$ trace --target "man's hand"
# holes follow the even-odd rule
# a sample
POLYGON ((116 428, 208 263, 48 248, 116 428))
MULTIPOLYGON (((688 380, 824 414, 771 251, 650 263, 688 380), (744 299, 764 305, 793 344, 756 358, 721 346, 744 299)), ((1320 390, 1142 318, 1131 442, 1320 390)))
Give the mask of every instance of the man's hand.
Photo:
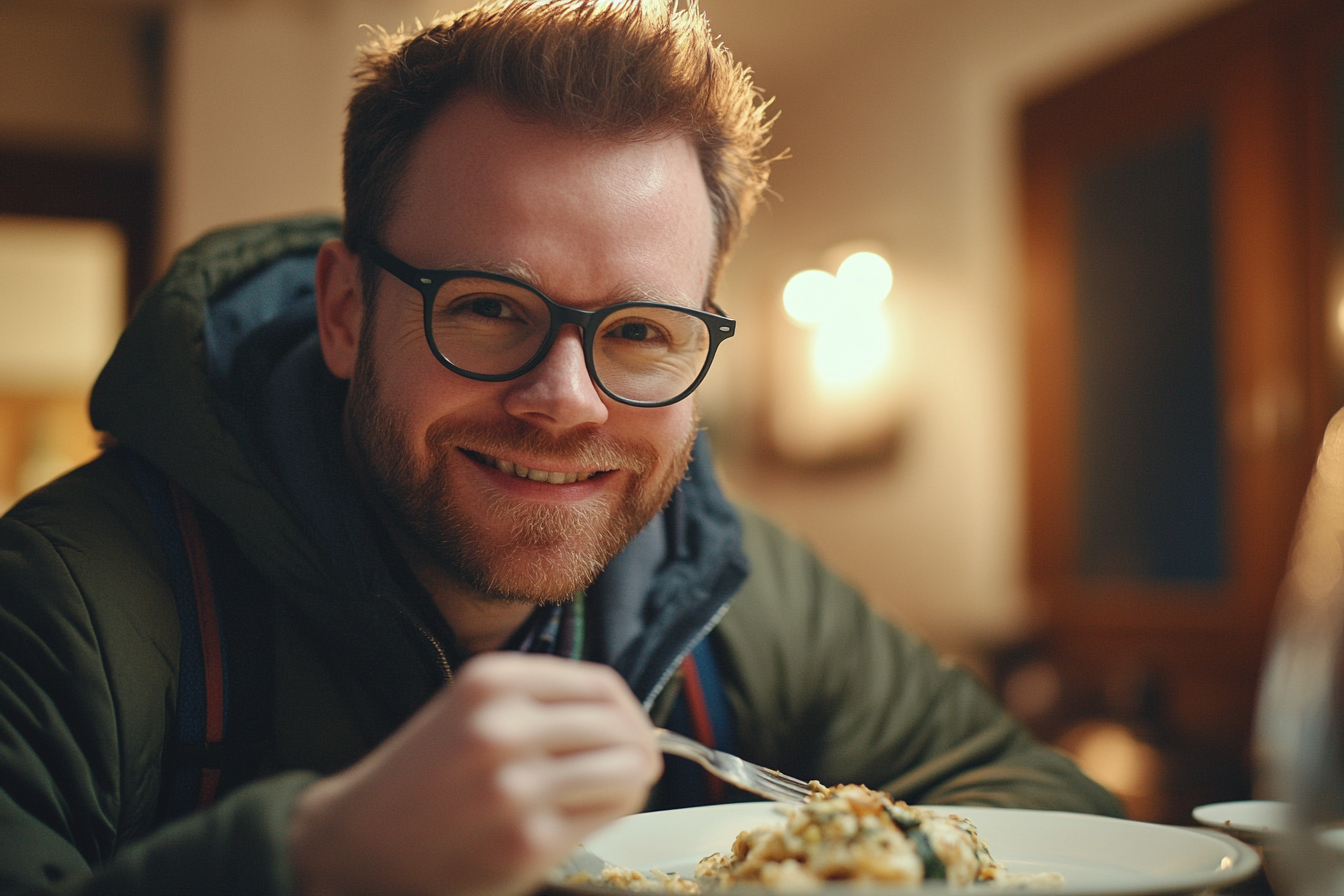
POLYGON ((316 783, 301 795, 290 821, 290 845, 299 891, 307 896, 343 894, 518 894, 527 892, 587 834, 614 819, 639 809, 663 767, 649 720, 621 678, 606 666, 524 654, 483 654, 462 667, 454 685, 442 691, 377 749, 351 768, 316 783))

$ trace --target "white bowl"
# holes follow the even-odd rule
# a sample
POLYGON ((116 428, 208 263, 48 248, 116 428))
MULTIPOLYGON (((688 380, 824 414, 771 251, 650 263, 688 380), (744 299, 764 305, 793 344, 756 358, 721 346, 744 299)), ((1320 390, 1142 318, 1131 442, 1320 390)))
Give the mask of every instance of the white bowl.
POLYGON ((1247 800, 1209 804, 1195 808, 1192 813, 1194 818, 1203 825, 1222 831, 1249 843, 1260 845, 1265 837, 1287 832, 1291 823, 1289 817, 1287 803, 1267 800, 1247 800))

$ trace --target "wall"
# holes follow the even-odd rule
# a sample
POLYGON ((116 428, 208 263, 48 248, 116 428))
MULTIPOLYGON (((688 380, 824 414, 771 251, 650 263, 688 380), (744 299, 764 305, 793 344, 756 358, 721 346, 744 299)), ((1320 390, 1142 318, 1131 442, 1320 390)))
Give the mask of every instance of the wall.
MULTIPOLYGON (((886 614, 903 619, 947 649, 968 651, 1027 629, 1021 585, 1020 387, 1014 257, 1013 114, 1021 97, 1229 4, 1221 0, 849 0, 818 16, 815 4, 777 0, 702 0, 713 23, 782 111, 774 147, 792 151, 773 179, 777 197, 758 215, 727 273, 722 300, 743 323, 706 388, 706 408, 726 442, 722 458, 730 489, 806 537, 886 614), (883 466, 818 475, 760 462, 735 447, 767 388, 765 339, 779 290, 790 273, 816 264, 825 248, 850 239, 879 239, 892 255, 914 346, 915 405, 896 461, 883 466)), ((189 0, 174 7, 169 31, 166 121, 165 250, 180 246, 208 228, 234 221, 339 206, 339 136, 349 71, 362 22, 388 25, 433 13, 433 4, 367 0, 293 0, 282 2, 189 0)))
POLYGON ((759 376, 768 347, 749 334, 767 331, 785 277, 817 262, 825 247, 852 239, 877 239, 889 249, 909 325, 915 399, 902 448, 892 464, 816 475, 762 463, 750 455, 724 460, 734 490, 808 538, 829 561, 859 585, 878 608, 922 631, 946 649, 966 652, 1029 629, 1022 584, 1021 400, 1015 257, 1014 115, 1022 97, 1106 61, 1227 4, 1216 0, 952 0, 845 4, 850 20, 817 18, 800 6, 762 32, 760 8, 732 0, 704 5, 738 56, 752 64, 767 95, 778 95, 781 112, 774 145, 792 151, 771 180, 780 197, 761 213, 729 269, 722 303, 743 320, 732 370, 732 389, 713 383, 719 416, 744 421, 769 384, 759 376))
POLYGON ((363 41, 362 23, 376 23, 395 28, 398 23, 426 13, 415 4, 388 2, 288 2, 187 0, 173 7, 168 31, 164 192, 164 246, 169 252, 222 224, 305 211, 340 210, 340 136, 356 46, 363 41))

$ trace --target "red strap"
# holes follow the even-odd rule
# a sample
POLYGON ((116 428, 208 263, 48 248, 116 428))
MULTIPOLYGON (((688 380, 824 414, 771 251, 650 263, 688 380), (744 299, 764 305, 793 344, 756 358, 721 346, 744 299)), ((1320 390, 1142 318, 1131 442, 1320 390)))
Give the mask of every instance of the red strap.
MULTIPOLYGON (((693 736, 699 742, 710 747, 716 747, 712 723, 700 678, 693 656, 689 655, 682 661, 683 688, 690 717, 693 736)), ((723 798, 723 781, 705 771, 707 783, 707 796, 712 803, 721 803, 723 798)))
MULTIPOLYGON (((221 743, 224 735, 224 670, 218 616, 204 541, 191 498, 174 482, 170 482, 173 504, 191 572, 196 599, 204 668, 206 703, 205 740, 207 744, 221 743)), ((208 807, 213 801, 220 776, 219 769, 205 768, 202 772, 201 786, 197 804, 198 808, 208 807)))
POLYGON ((203 768, 201 784, 196 806, 197 810, 208 808, 213 802, 216 794, 221 773, 220 769, 208 768, 203 768))

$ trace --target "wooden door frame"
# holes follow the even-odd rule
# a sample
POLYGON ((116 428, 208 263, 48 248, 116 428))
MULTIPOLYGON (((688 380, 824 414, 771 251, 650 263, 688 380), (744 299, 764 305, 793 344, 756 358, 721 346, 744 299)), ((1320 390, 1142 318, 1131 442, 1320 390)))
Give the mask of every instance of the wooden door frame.
POLYGON ((1306 243, 1306 114, 1301 92, 1306 72, 1294 59, 1304 26, 1299 16, 1318 4, 1271 1, 1245 6, 1028 106, 1022 117, 1023 225, 1027 407, 1028 559, 1033 592, 1051 627, 1124 630, 1139 634, 1176 630, 1239 637, 1250 628, 1261 631, 1283 566, 1294 519, 1324 422, 1319 409, 1323 375, 1314 349, 1306 243), (1214 142, 1215 264, 1227 482, 1229 576, 1222 585, 1158 585, 1137 581, 1085 579, 1077 569, 1076 347, 1072 274, 1072 178, 1082 165, 1199 120, 1209 123, 1214 142), (1265 424, 1267 406, 1278 421, 1265 424), (1275 396, 1276 387, 1299 398, 1275 396))
POLYGON ((159 175, 157 161, 151 158, 124 158, 0 148, 0 214, 62 217, 108 221, 120 227, 126 241, 126 299, 128 311, 153 278, 158 236, 159 175))

